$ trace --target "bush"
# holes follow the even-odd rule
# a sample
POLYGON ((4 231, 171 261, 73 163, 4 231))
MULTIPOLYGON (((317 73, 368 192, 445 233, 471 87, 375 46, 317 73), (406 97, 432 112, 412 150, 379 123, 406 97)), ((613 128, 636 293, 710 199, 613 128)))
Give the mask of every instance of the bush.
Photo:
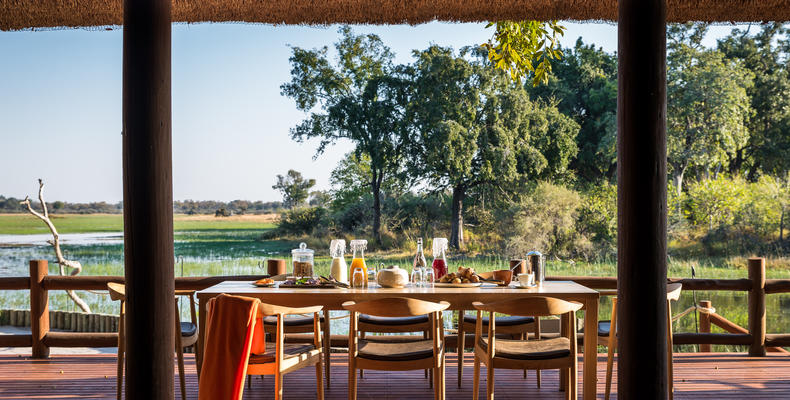
POLYGON ((311 234, 315 229, 320 227, 325 222, 324 219, 327 213, 326 209, 321 207, 303 207, 289 210, 282 213, 278 229, 280 235, 304 235, 311 234))
POLYGON ((605 183, 593 188, 583 195, 579 210, 579 218, 577 222, 577 230, 593 242, 598 256, 610 257, 616 254, 617 238, 617 191, 616 186, 605 183))

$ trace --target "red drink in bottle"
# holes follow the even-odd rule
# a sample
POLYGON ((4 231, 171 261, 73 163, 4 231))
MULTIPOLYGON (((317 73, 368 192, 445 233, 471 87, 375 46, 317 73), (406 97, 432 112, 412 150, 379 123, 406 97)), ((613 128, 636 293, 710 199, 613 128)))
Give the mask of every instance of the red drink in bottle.
POLYGON ((432 266, 434 273, 435 279, 438 279, 442 277, 447 274, 447 266, 445 260, 441 258, 436 258, 438 259, 434 259, 432 266))

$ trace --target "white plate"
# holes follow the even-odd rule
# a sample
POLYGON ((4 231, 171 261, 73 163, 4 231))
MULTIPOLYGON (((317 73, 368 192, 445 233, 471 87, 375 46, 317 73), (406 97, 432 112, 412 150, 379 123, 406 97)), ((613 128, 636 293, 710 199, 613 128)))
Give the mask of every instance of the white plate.
POLYGON ((455 288, 471 288, 480 287, 483 283, 484 282, 468 283, 442 283, 436 282, 438 283, 434 283, 434 287, 455 288))

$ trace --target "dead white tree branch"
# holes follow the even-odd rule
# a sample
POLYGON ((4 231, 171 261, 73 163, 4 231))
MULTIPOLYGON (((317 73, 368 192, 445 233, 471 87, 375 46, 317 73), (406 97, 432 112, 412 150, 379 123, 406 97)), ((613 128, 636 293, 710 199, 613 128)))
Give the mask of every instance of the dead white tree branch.
MULTIPOLYGON (((53 246, 59 267, 60 275, 65 277, 67 268, 71 269, 69 275, 74 276, 78 275, 83 270, 80 262, 66 259, 63 255, 60 246, 59 235, 55 226, 49 217, 47 206, 43 196, 44 188, 43 179, 38 179, 39 185, 38 198, 41 204, 43 213, 38 212, 32 208, 32 204, 28 195, 20 204, 25 205, 29 213, 40 219, 46 224, 53 236, 53 240, 46 241, 53 246)), ((74 290, 66 290, 69 297, 86 313, 92 312, 86 302, 78 296, 74 290)))

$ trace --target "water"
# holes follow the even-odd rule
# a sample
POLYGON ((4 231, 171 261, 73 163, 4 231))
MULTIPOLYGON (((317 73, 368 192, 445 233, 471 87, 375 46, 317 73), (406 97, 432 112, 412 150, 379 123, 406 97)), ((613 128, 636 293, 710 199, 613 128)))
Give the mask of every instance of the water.
MULTIPOLYGON (((285 257, 297 243, 286 241, 262 241, 258 238, 264 230, 207 230, 175 233, 175 276, 243 275, 265 274, 265 270, 260 267, 268 256, 285 257)), ((82 262, 83 267, 82 275, 123 275, 123 242, 121 233, 62 234, 62 247, 65 257, 82 262)), ((0 235, 0 276, 29 276, 28 261, 34 259, 46 259, 50 261, 50 274, 58 274, 53 249, 45 242, 51 237, 44 235, 0 235)), ((723 291, 695 292, 684 291, 679 301, 672 304, 673 316, 694 305, 694 300, 710 300, 718 313, 738 325, 744 327, 748 326, 747 293, 723 291)), ((767 333, 790 333, 790 294, 773 294, 767 296, 767 333)), ((106 293, 79 291, 79 295, 86 301, 94 312, 118 313, 118 303, 110 300, 106 293)), ((0 308, 29 308, 28 291, 0 291, 0 308)), ((50 309, 55 310, 78 310, 64 292, 50 292, 50 309)), ((692 332, 696 331, 694 312, 674 323, 675 332, 692 332)), ((610 297, 601 297, 599 319, 610 320, 611 302, 610 297)), ((332 334, 347 334, 347 318, 332 320, 332 334)), ((317 258, 316 268, 319 274, 328 274, 329 259, 317 258)), ((744 351, 743 347, 731 346, 713 346, 713 351, 744 351)), ((189 318, 188 305, 181 303, 182 318, 189 318)), ((448 313, 444 323, 450 327, 455 314, 448 313)), ((376 265, 385 260, 369 257, 368 264, 376 265)), ((697 346, 681 346, 680 351, 693 351, 697 346)), ((346 314, 342 312, 332 312, 333 318, 346 314)))

